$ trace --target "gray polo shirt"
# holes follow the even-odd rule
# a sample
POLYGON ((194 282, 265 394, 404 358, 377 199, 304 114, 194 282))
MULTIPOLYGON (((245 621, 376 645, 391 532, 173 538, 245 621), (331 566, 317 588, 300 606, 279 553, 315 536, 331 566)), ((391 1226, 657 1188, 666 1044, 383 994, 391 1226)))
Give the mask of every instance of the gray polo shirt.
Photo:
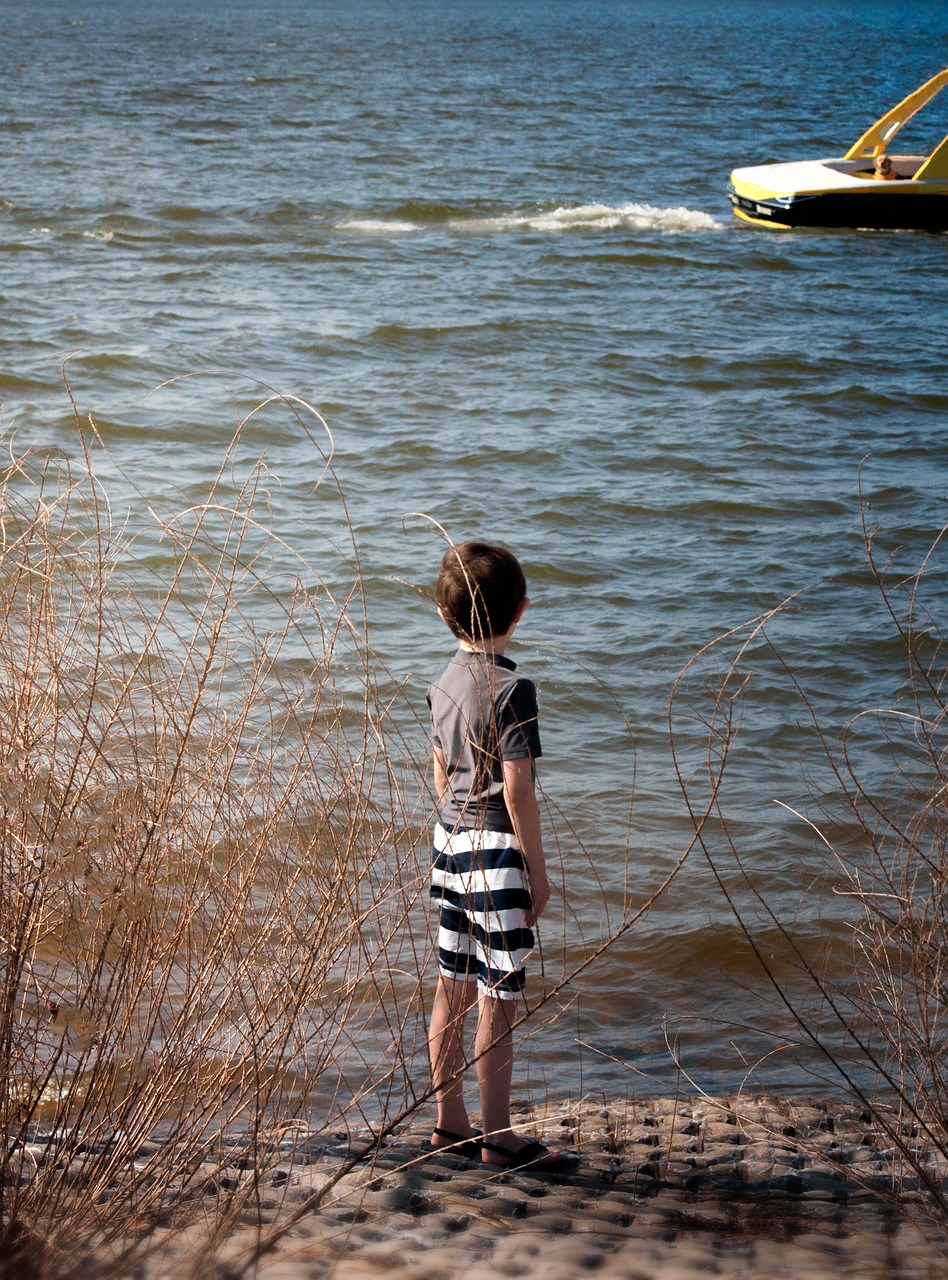
POLYGON ((428 691, 433 743, 443 752, 450 786, 441 806, 441 820, 448 826, 458 825, 512 833, 513 827, 503 796, 503 761, 539 757, 542 753, 538 729, 536 690, 532 681, 516 676, 516 664, 504 655, 474 653, 460 649, 444 667, 428 691))

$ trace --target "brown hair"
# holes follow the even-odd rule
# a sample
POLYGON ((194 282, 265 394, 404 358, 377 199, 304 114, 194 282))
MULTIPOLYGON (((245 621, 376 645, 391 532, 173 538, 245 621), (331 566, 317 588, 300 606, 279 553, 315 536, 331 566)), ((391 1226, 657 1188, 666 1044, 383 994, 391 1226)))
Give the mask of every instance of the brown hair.
POLYGON ((504 635, 511 627, 519 607, 526 596, 526 583, 522 568, 514 555, 504 548, 483 542, 470 541, 449 548, 442 560, 435 595, 436 602, 448 626, 459 639, 478 641, 504 635))

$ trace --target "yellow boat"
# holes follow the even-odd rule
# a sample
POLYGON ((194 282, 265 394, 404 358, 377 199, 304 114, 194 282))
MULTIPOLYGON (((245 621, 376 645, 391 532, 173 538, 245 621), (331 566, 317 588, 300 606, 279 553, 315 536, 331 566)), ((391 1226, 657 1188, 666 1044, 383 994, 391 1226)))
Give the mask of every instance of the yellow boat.
POLYGON ((897 132, 948 83, 948 68, 923 84, 869 128, 842 158, 791 162, 734 169, 727 192, 736 216, 749 223, 783 229, 799 227, 842 227, 866 229, 913 229, 939 231, 948 230, 948 136, 928 155, 890 154, 888 149, 897 132))

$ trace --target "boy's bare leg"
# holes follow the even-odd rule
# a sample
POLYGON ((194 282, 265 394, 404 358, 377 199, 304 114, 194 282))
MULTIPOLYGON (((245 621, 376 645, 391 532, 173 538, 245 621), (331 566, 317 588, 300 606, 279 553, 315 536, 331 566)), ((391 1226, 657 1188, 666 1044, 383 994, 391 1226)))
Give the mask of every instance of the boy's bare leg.
MULTIPOLYGON (((464 1139, 472 1136, 473 1132, 463 1098, 464 1026, 467 1014, 477 1000, 477 982, 449 979, 439 976, 429 1025, 428 1040, 432 1079, 438 1103, 438 1128, 464 1139)), ((448 1145, 444 1140, 432 1138, 434 1147, 448 1145)))
MULTIPOLYGON (((481 1156, 483 1164, 506 1167, 502 1152, 486 1150, 487 1144, 513 1154, 533 1144, 533 1140, 514 1133, 511 1128, 510 1103, 513 1055, 512 1025, 517 1011, 517 1001, 481 995, 478 1005, 478 1021, 475 1045, 477 1074, 482 1108, 484 1139, 481 1156)), ((532 1162, 534 1168, 543 1169, 545 1163, 558 1162, 562 1153, 549 1151, 532 1162)))
POLYGON ((496 1145, 516 1149, 520 1144, 510 1132, 510 1098, 513 1060, 512 1031, 516 1001, 481 995, 478 1004, 478 1018, 475 1042, 476 1065, 482 1112, 483 1131, 486 1140, 496 1145))

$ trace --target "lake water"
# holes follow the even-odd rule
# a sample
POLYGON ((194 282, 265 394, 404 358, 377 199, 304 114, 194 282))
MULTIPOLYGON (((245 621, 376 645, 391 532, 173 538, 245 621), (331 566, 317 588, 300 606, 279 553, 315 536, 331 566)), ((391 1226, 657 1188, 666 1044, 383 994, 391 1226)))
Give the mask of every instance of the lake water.
MULTIPOLYGON (((523 558, 533 602, 512 653, 540 686, 549 839, 577 925, 594 933, 605 909, 645 897, 686 849, 692 831, 669 751, 668 702, 674 678, 693 654, 720 634, 803 590, 771 630, 832 739, 859 710, 891 701, 905 666, 867 568, 860 518, 859 484, 883 551, 911 571, 945 521, 948 322, 945 237, 911 233, 769 233, 734 223, 724 194, 736 164, 841 154, 875 117, 948 62, 948 16, 940 3, 593 0, 358 4, 312 1, 3 4, 0 211, 0 401, 20 441, 76 447, 57 357, 75 350, 69 375, 81 412, 92 412, 114 462, 139 488, 132 514, 200 492, 217 466, 237 417, 273 389, 304 398, 326 416, 365 574, 371 633, 412 759, 424 760, 424 687, 451 647, 448 634, 409 584, 431 585, 441 550, 421 512, 458 539, 475 535, 506 541, 523 558)), ((737 1085, 752 1062, 793 1035, 698 851, 654 910, 581 979, 579 1003, 531 1042, 530 1068, 553 1091, 669 1087, 676 1077, 663 1026, 699 1085, 714 1090, 737 1085), (647 1073, 646 1079, 576 1043, 577 1038, 647 1073)), ((774 800, 805 809, 830 782, 801 704, 776 659, 755 642, 744 727, 729 773, 725 807, 752 880, 809 939, 838 934, 840 909, 813 833, 774 800)), ((290 414, 273 410, 256 421, 247 443, 273 467, 275 526, 337 585, 352 571, 331 545, 345 536, 338 503, 311 498, 321 461, 290 414)), ((809 1088, 818 1060, 787 1049, 759 1069, 768 1087, 809 1088)), ((936 103, 918 125, 922 147, 948 133, 948 106, 936 103)), ((700 725, 678 721, 687 768, 700 752, 700 725)), ((944 562, 928 577, 927 603, 945 606, 944 562)), ((559 954, 562 900, 550 907, 548 951, 559 954)), ((724 880, 744 893, 730 862, 724 880)))

